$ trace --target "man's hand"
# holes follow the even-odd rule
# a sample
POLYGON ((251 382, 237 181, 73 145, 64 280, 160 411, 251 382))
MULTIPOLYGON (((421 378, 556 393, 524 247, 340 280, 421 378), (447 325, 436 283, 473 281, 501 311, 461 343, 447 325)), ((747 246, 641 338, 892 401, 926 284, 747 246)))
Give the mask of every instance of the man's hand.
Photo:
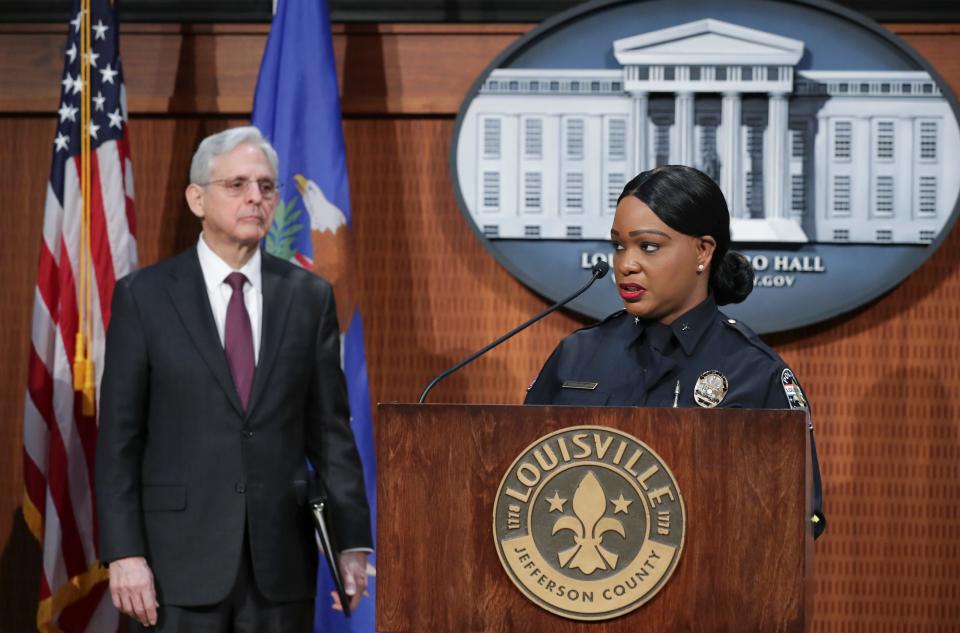
POLYGON ((356 609, 367 589, 367 567, 368 553, 361 551, 350 551, 340 553, 338 557, 340 570, 344 585, 345 592, 350 598, 350 610, 356 609))
POLYGON ((115 607, 123 613, 136 619, 144 626, 154 626, 157 622, 157 610, 159 606, 157 602, 153 574, 144 557, 130 557, 112 561, 109 566, 110 588, 113 603, 115 607))

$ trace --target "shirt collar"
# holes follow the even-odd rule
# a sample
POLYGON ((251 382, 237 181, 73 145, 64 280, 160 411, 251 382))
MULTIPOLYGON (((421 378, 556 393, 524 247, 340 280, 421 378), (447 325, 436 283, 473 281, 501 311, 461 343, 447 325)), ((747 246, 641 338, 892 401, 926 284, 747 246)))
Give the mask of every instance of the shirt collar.
MULTIPOLYGON (((201 234, 197 244, 197 250, 201 269, 208 292, 212 292, 218 288, 229 274, 235 271, 207 245, 201 234)), ((236 272, 240 272, 245 275, 252 287, 259 291, 261 290, 261 254, 258 248, 244 266, 236 272)))
MULTIPOLYGON (((675 337, 687 356, 691 355, 712 322, 717 311, 717 307, 711 293, 705 300, 676 319, 669 325, 675 337)), ((643 319, 636 321, 632 320, 627 320, 635 329, 635 336, 631 338, 629 345, 633 345, 640 337, 650 322, 643 319)))

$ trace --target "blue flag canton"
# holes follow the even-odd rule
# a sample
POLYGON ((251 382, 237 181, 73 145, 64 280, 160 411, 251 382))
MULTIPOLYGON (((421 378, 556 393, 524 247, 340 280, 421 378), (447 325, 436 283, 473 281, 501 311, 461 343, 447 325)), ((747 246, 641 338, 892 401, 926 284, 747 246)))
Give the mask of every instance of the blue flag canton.
POLYGON ((89 55, 81 55, 80 34, 83 18, 79 0, 74 0, 74 17, 69 23, 69 31, 66 45, 57 131, 54 141, 54 158, 51 171, 51 185, 59 200, 63 203, 63 185, 66 162, 81 153, 81 100, 87 98, 91 114, 90 130, 91 150, 95 150, 105 142, 118 140, 123 136, 127 113, 119 55, 116 13, 107 0, 91 0, 89 55), (89 94, 85 95, 81 76, 83 63, 89 66, 89 94))

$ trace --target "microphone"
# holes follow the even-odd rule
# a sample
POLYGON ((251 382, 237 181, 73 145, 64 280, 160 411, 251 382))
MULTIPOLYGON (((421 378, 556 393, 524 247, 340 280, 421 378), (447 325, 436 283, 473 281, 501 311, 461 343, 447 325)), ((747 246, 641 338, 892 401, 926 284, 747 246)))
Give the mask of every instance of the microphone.
POLYGON ((423 405, 427 396, 437 383, 497 346, 571 301, 585 292, 597 280, 604 277, 609 272, 609 264, 603 260, 599 260, 592 268, 592 277, 585 285, 569 296, 536 315, 524 323, 501 336, 481 349, 435 377, 424 390, 418 402, 423 405))

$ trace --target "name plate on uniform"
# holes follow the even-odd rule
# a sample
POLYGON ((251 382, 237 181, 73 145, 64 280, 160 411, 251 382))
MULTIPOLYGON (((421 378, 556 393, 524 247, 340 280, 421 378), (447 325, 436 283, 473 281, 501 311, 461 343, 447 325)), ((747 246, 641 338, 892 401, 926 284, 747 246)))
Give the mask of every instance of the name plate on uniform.
POLYGON ((634 437, 612 428, 596 426, 568 427, 537 439, 513 462, 500 483, 494 506, 494 538, 498 556, 509 578, 529 600, 552 613, 575 620, 605 620, 628 613, 653 599, 669 580, 682 554, 685 532, 685 508, 672 471, 654 451, 634 437))
POLYGON ((566 389, 595 390, 598 386, 598 382, 580 381, 568 381, 570 380, 562 382, 562 388, 566 389))

